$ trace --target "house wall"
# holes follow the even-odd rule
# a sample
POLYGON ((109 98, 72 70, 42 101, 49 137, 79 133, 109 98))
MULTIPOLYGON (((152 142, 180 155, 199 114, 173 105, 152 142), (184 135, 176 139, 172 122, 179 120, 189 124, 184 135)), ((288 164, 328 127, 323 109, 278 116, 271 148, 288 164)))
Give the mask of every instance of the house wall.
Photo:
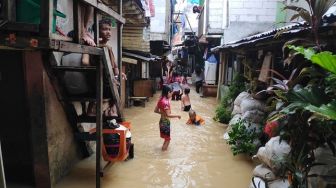
POLYGON ((150 18, 150 40, 153 41, 157 41, 157 40, 169 42, 170 28, 170 21, 171 15, 170 17, 171 7, 170 0, 154 0, 155 12, 155 16, 150 18))
POLYGON ((268 30, 273 29, 276 27, 275 23, 276 19, 278 2, 283 2, 280 0, 230 0, 228 5, 229 13, 228 12, 229 18, 229 26, 224 32, 223 42, 226 43, 240 39, 248 36, 254 34, 268 30))
POLYGON ((207 33, 223 33, 224 28, 226 28, 228 23, 227 22, 227 10, 228 0, 209 0, 208 6, 209 6, 207 10, 208 10, 208 18, 207 33))
POLYGON ((53 87, 50 82, 49 78, 45 72, 43 74, 43 81, 45 100, 45 109, 47 132, 48 151, 49 159, 49 163, 51 184, 55 185, 57 181, 66 175, 74 164, 79 161, 81 157, 81 153, 75 140, 72 128, 68 121, 65 113, 62 106, 57 98, 53 87))

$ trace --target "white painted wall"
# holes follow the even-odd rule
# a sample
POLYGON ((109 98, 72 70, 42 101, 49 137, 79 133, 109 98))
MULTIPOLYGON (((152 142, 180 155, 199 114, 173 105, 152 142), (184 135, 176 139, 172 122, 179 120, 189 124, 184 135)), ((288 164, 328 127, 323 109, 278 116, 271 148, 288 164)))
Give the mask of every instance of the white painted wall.
POLYGON ((223 31, 223 29, 227 27, 228 25, 227 19, 228 9, 228 0, 209 0, 208 17, 208 33, 219 33, 223 31))
POLYGON ((276 16, 276 10, 277 2, 281 2, 284 0, 230 0, 229 3, 229 18, 230 22, 275 22, 276 16))
POLYGON ((166 31, 166 0, 154 0, 155 12, 155 16, 150 18, 150 22, 151 26, 150 31, 156 33, 165 33, 166 31))
POLYGON ((279 2, 283 2, 283 0, 229 0, 228 11, 228 18, 229 22, 228 26, 224 31, 222 43, 228 43, 234 41, 239 40, 245 37, 258 33, 273 29, 276 27, 275 22, 276 22, 277 4, 279 2))

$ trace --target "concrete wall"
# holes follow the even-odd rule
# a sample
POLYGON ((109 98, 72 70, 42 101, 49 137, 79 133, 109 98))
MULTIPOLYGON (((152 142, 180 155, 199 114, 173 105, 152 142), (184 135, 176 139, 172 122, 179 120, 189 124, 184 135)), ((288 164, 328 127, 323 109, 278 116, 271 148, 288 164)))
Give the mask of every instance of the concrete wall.
POLYGON ((170 31, 170 21, 171 17, 170 14, 171 10, 170 6, 171 6, 170 0, 154 0, 155 10, 155 16, 150 18, 150 41, 161 41, 159 40, 165 41, 169 43, 170 37, 169 39, 170 31))
POLYGON ((242 38, 250 36, 255 34, 260 33, 265 31, 274 29, 274 24, 272 23, 263 22, 259 23, 243 22, 231 22, 231 23, 228 29, 225 29, 224 34, 224 43, 227 43, 242 39, 242 38))
POLYGON ((43 79, 45 98, 45 109, 46 113, 47 133, 48 148, 49 162, 51 182, 53 186, 61 178, 66 175, 74 164, 81 158, 81 154, 77 144, 75 140, 72 128, 68 121, 65 113, 60 103, 57 98, 54 90, 52 86, 46 73, 44 73, 44 81, 43 79))
POLYGON ((226 43, 234 41, 254 34, 266 31, 272 29, 276 28, 276 22, 275 24, 276 19, 278 2, 283 2, 280 0, 229 0, 229 27, 224 30, 223 42, 226 43))
POLYGON ((227 8, 228 0, 209 0, 209 7, 207 8, 208 12, 208 24, 207 33, 222 33, 224 28, 226 28, 228 23, 227 22, 227 8))
POLYGON ((276 12, 277 2, 279 2, 282 0, 230 0, 229 3, 229 17, 230 23, 233 22, 274 22, 276 17, 276 12))

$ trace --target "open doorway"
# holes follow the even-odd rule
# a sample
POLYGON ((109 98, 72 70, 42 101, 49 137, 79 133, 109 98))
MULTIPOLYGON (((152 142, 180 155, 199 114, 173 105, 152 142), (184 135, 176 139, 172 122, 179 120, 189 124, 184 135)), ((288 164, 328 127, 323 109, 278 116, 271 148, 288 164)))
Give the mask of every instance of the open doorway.
POLYGON ((11 185, 16 185, 20 187, 33 186, 34 184, 34 177, 33 164, 31 140, 31 135, 25 92, 24 74, 22 56, 22 52, 9 50, 0 50, 0 57, 1 61, 0 66, 0 120, 1 124, 0 129, 0 136, 6 180, 8 187, 16 187, 11 185))

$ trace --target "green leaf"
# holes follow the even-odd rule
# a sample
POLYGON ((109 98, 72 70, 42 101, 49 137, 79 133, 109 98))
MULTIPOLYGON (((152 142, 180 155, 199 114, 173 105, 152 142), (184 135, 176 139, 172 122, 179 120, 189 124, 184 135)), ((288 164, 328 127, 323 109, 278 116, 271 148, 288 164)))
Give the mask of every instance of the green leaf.
POLYGON ((331 73, 336 74, 336 56, 332 54, 332 53, 328 51, 323 51, 325 52, 322 52, 312 55, 310 59, 314 64, 317 64, 328 71, 333 72, 331 73))
POLYGON ((325 105, 325 104, 319 107, 313 105, 309 105, 305 107, 305 109, 317 114, 324 117, 332 120, 336 120, 336 100, 334 100, 330 103, 325 105))
POLYGON ((311 60, 311 57, 315 54, 317 53, 311 48, 305 48, 301 46, 288 45, 288 48, 296 51, 303 55, 304 55, 305 58, 309 60, 311 60))
POLYGON ((316 86, 311 86, 313 87, 306 88, 302 88, 294 90, 290 90, 287 95, 288 101, 291 103, 283 109, 282 108, 281 113, 289 114, 293 114, 297 112, 297 110, 310 110, 306 108, 309 106, 317 107, 319 107, 324 104, 327 104, 329 100, 328 96, 323 92, 316 86))

